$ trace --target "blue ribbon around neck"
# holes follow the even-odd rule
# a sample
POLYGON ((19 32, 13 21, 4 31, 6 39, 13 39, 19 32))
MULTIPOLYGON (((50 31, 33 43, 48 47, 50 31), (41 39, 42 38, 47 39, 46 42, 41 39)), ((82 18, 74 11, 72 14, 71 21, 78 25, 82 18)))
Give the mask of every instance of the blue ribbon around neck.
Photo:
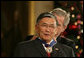
POLYGON ((46 47, 53 47, 56 43, 56 41, 54 40, 49 44, 48 44, 44 41, 40 39, 39 39, 45 46, 46 47))

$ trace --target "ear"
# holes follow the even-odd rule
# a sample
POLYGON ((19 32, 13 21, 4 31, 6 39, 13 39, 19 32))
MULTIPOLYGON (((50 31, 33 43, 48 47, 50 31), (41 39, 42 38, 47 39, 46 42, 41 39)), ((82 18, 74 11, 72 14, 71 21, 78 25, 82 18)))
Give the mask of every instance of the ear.
POLYGON ((68 26, 64 26, 64 29, 68 28, 66 27, 68 26))
POLYGON ((35 28, 37 34, 38 32, 38 25, 35 25, 35 28))

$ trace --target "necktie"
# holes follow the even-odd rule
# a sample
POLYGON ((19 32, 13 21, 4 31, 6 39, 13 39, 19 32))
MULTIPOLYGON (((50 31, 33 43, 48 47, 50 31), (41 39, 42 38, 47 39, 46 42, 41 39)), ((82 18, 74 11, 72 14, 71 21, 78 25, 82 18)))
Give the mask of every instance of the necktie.
POLYGON ((51 57, 51 53, 48 53, 47 51, 47 56, 50 57, 51 57))
POLYGON ((51 56, 52 48, 53 47, 46 47, 47 56, 50 57, 51 56))
POLYGON ((57 42, 53 40, 50 44, 48 44, 44 41, 39 39, 45 46, 46 47, 46 51, 49 58, 51 56, 52 48, 57 42))
POLYGON ((50 45, 45 42, 42 41, 43 44, 45 45, 47 54, 48 57, 51 57, 52 48, 56 43, 57 42, 53 40, 50 44, 50 45))

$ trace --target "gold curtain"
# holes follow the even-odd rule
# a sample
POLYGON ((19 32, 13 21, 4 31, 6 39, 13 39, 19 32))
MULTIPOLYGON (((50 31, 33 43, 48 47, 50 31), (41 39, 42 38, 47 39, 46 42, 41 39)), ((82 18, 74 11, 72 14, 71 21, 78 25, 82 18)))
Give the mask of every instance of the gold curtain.
POLYGON ((35 1, 28 1, 28 35, 34 35, 35 33, 35 16, 34 11, 35 9, 34 8, 35 4, 34 6, 35 1))

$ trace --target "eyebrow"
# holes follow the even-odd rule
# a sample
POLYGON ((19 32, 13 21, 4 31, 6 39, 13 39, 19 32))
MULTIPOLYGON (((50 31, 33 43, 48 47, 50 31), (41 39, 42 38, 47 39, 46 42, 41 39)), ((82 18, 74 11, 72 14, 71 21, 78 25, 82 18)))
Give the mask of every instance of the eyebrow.
POLYGON ((48 24, 46 23, 41 23, 44 24, 48 24))

